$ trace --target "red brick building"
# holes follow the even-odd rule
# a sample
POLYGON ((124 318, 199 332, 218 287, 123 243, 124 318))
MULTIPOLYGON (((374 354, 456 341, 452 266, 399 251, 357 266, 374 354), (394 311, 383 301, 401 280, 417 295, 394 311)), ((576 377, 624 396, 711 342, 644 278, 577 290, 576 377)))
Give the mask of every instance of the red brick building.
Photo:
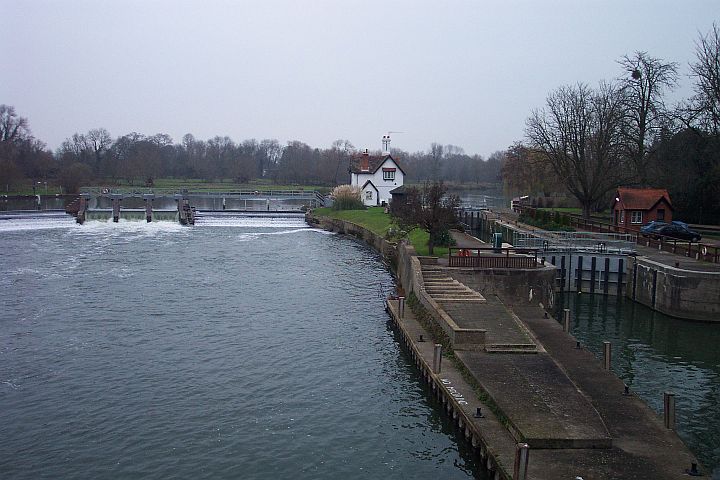
POLYGON ((638 228, 648 222, 655 220, 670 223, 672 219, 672 206, 669 195, 666 189, 637 188, 619 187, 612 205, 614 225, 629 228, 638 228))

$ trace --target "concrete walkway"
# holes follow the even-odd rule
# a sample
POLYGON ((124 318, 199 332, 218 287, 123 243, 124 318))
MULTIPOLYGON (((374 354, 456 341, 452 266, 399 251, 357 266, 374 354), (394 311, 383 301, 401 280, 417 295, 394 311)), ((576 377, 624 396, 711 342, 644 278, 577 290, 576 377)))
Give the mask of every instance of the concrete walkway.
POLYGON ((454 239, 456 243, 456 247, 461 248, 487 248, 488 244, 485 243, 475 237, 457 230, 450 230, 450 236, 454 239))
MULTIPOLYGON (((543 311, 537 307, 515 307, 514 310, 570 379, 591 402, 602 419, 613 439, 613 449, 604 453, 588 450, 579 451, 567 456, 568 460, 572 459, 573 467, 567 469, 566 475, 573 475, 580 466, 585 472, 583 479, 601 478, 675 479, 688 478, 685 472, 696 459, 673 430, 665 429, 662 419, 639 398, 633 394, 623 395, 624 383, 612 373, 604 370, 600 361, 590 352, 584 349, 576 349, 576 341, 570 334, 563 332, 557 320, 543 318, 543 311), (611 474, 612 470, 620 467, 619 473, 611 474)), ((543 453, 539 453, 540 459, 551 463, 562 460, 562 455, 549 455, 545 459, 543 453)))

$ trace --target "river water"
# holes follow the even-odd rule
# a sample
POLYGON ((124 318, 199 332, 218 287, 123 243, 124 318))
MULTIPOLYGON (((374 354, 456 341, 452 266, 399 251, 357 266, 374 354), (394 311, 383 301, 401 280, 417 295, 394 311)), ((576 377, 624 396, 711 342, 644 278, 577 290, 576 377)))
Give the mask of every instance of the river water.
POLYGON ((676 394, 676 423, 678 433, 706 467, 714 471, 714 478, 720 479, 720 323, 702 323, 672 318, 624 298, 606 297, 601 295, 567 294, 562 297, 560 308, 569 308, 571 312, 571 333, 601 359, 604 340, 612 343, 612 370, 638 395, 646 401, 659 415, 663 415, 663 393, 668 391, 676 394))
POLYGON ((200 218, 192 229, 168 222, 91 221, 80 227, 67 218, 0 220, 0 456, 0 479, 62 478, 484 478, 466 448, 421 383, 417 370, 403 351, 383 309, 382 293, 390 293, 391 274, 374 251, 351 239, 308 228, 301 218, 257 219, 218 216, 200 218))

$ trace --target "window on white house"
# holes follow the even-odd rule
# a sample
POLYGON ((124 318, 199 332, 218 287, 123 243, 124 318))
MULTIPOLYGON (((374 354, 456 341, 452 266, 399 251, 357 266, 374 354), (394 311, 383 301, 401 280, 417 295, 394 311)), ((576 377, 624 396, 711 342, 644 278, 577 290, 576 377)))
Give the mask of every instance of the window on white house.
POLYGON ((395 178, 395 169, 383 169, 383 180, 388 181, 393 181, 395 178))
POLYGON ((372 191, 367 191, 365 196, 366 200, 372 200, 373 198, 373 196, 372 191))
POLYGON ((631 223, 636 224, 641 224, 642 222, 642 211, 632 211, 631 214, 631 223))

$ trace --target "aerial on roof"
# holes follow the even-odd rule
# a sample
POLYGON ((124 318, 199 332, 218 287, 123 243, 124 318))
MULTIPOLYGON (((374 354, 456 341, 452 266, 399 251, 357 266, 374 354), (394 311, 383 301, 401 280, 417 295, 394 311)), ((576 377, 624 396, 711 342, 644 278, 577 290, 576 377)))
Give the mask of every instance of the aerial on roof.
POLYGON ((652 208, 659 202, 664 199, 670 208, 672 208, 670 197, 666 189, 644 188, 638 188, 620 187, 616 190, 618 195, 614 203, 620 202, 625 210, 648 210, 652 208))

